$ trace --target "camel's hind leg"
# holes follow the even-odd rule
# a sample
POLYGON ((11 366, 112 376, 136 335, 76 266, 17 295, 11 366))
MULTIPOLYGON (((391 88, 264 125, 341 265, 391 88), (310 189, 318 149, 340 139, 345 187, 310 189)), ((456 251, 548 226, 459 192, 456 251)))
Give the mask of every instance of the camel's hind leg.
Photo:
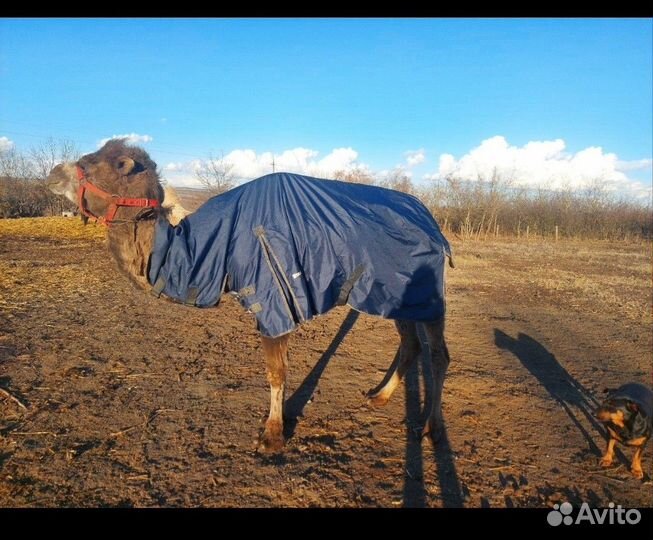
POLYGON ((441 435, 444 425, 441 408, 442 393, 446 372, 450 362, 450 358, 444 335, 445 322, 443 317, 437 321, 425 323, 421 323, 425 331, 429 345, 432 365, 433 381, 431 410, 423 432, 424 435, 430 433, 432 440, 437 443, 441 435))
POLYGON ((278 452, 284 447, 283 424, 283 415, 284 395, 287 365, 288 342, 289 334, 276 338, 261 337, 266 363, 268 380, 270 384, 271 396, 269 417, 266 422, 264 431, 260 439, 258 450, 262 452, 278 452))
POLYGON ((378 386, 370 390, 367 394, 370 404, 377 406, 382 406, 387 403, 396 388, 403 378, 406 371, 411 364, 419 355, 421 351, 421 347, 417 333, 416 323, 414 321, 400 320, 396 320, 395 325, 400 335, 401 341, 400 347, 397 356, 392 364, 389 368, 384 378, 378 386))

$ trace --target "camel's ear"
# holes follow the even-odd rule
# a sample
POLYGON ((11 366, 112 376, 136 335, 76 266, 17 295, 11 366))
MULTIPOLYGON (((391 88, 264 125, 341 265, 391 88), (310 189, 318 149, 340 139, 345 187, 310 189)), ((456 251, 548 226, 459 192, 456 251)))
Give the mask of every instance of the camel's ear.
POLYGON ((121 156, 117 161, 116 168, 119 173, 124 176, 128 175, 134 168, 135 164, 134 160, 126 156, 121 156))

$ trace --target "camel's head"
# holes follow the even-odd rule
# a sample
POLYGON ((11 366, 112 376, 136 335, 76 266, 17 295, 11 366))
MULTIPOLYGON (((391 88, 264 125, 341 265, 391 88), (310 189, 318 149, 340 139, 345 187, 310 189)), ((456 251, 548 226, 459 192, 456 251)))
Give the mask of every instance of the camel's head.
MULTIPOLYGON (((50 172, 47 181, 48 188, 54 193, 61 195, 78 205, 77 190, 79 187, 79 181, 77 175, 77 163, 71 162, 66 162, 58 165, 50 172)), ((175 190, 169 186, 163 187, 164 193, 163 202, 161 206, 167 214, 169 222, 173 225, 177 225, 190 212, 183 207, 175 190)), ((104 148, 94 154, 90 154, 82 158, 79 162, 85 175, 89 176, 83 168, 82 161, 90 156, 95 156, 101 152, 104 148)), ((121 154, 127 156, 127 150, 139 150, 132 148, 127 148, 123 143, 123 149, 126 151, 121 154)), ((155 166, 146 153, 141 151, 145 156, 148 162, 155 166)), ((90 196, 87 200, 87 205, 91 204, 90 196)), ((136 167, 136 160, 133 165, 136 167)), ((86 220, 85 216, 81 217, 86 220)))
MULTIPOLYGON (((123 139, 109 140, 99 151, 84 156, 74 164, 66 163, 58 165, 52 170, 47 180, 47 185, 54 193, 66 196, 75 203, 79 203, 77 192, 79 184, 79 173, 90 184, 100 190, 86 189, 83 194, 84 206, 92 215, 105 217, 112 203, 111 197, 103 196, 101 192, 118 197, 134 199, 151 199, 161 203, 163 199, 163 192, 156 169, 156 165, 144 150, 137 147, 127 146, 123 139)), ((119 206, 115 217, 117 221, 134 221, 144 208, 125 206, 119 206)))

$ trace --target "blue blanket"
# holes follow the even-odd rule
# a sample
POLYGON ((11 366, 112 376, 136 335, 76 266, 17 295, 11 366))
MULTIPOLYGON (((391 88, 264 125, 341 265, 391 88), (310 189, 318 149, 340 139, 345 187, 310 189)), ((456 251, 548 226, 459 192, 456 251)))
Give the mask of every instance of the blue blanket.
POLYGON ((336 305, 346 304, 359 311, 392 319, 434 320, 444 315, 444 262, 451 249, 430 213, 417 198, 394 190, 285 173, 275 173, 251 181, 213 198, 174 227, 162 218, 157 221, 148 277, 154 292, 191 305, 207 307, 216 305, 225 291, 235 293, 243 306, 255 314, 261 335, 276 337, 292 331, 297 325, 329 310, 336 305))

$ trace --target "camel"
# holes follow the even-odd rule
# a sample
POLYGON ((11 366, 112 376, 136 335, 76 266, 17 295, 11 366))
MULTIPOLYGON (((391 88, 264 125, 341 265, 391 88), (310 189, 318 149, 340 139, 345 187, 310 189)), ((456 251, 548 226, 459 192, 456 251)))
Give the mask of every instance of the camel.
POLYGON ((201 307, 217 306, 221 294, 233 294, 257 319, 270 387, 270 410, 258 444, 258 452, 277 453, 284 448, 284 402, 289 337, 297 326, 340 305, 393 320, 400 337, 399 352, 380 383, 366 393, 370 405, 380 407, 387 403, 409 367, 421 353, 418 325, 423 328, 428 341, 432 371, 430 408, 419 431, 437 443, 443 428, 441 401, 443 385, 450 359, 445 339, 444 260, 454 267, 449 246, 429 211, 415 197, 384 188, 278 173, 249 182, 211 199, 189 216, 173 195, 166 202, 155 164, 143 149, 115 139, 76 162, 57 165, 46 180, 50 190, 77 203, 82 214, 107 226, 107 245, 119 271, 137 287, 166 299, 201 307), (219 274, 208 277, 206 267, 219 274), (202 269, 196 259, 201 256, 202 269))

